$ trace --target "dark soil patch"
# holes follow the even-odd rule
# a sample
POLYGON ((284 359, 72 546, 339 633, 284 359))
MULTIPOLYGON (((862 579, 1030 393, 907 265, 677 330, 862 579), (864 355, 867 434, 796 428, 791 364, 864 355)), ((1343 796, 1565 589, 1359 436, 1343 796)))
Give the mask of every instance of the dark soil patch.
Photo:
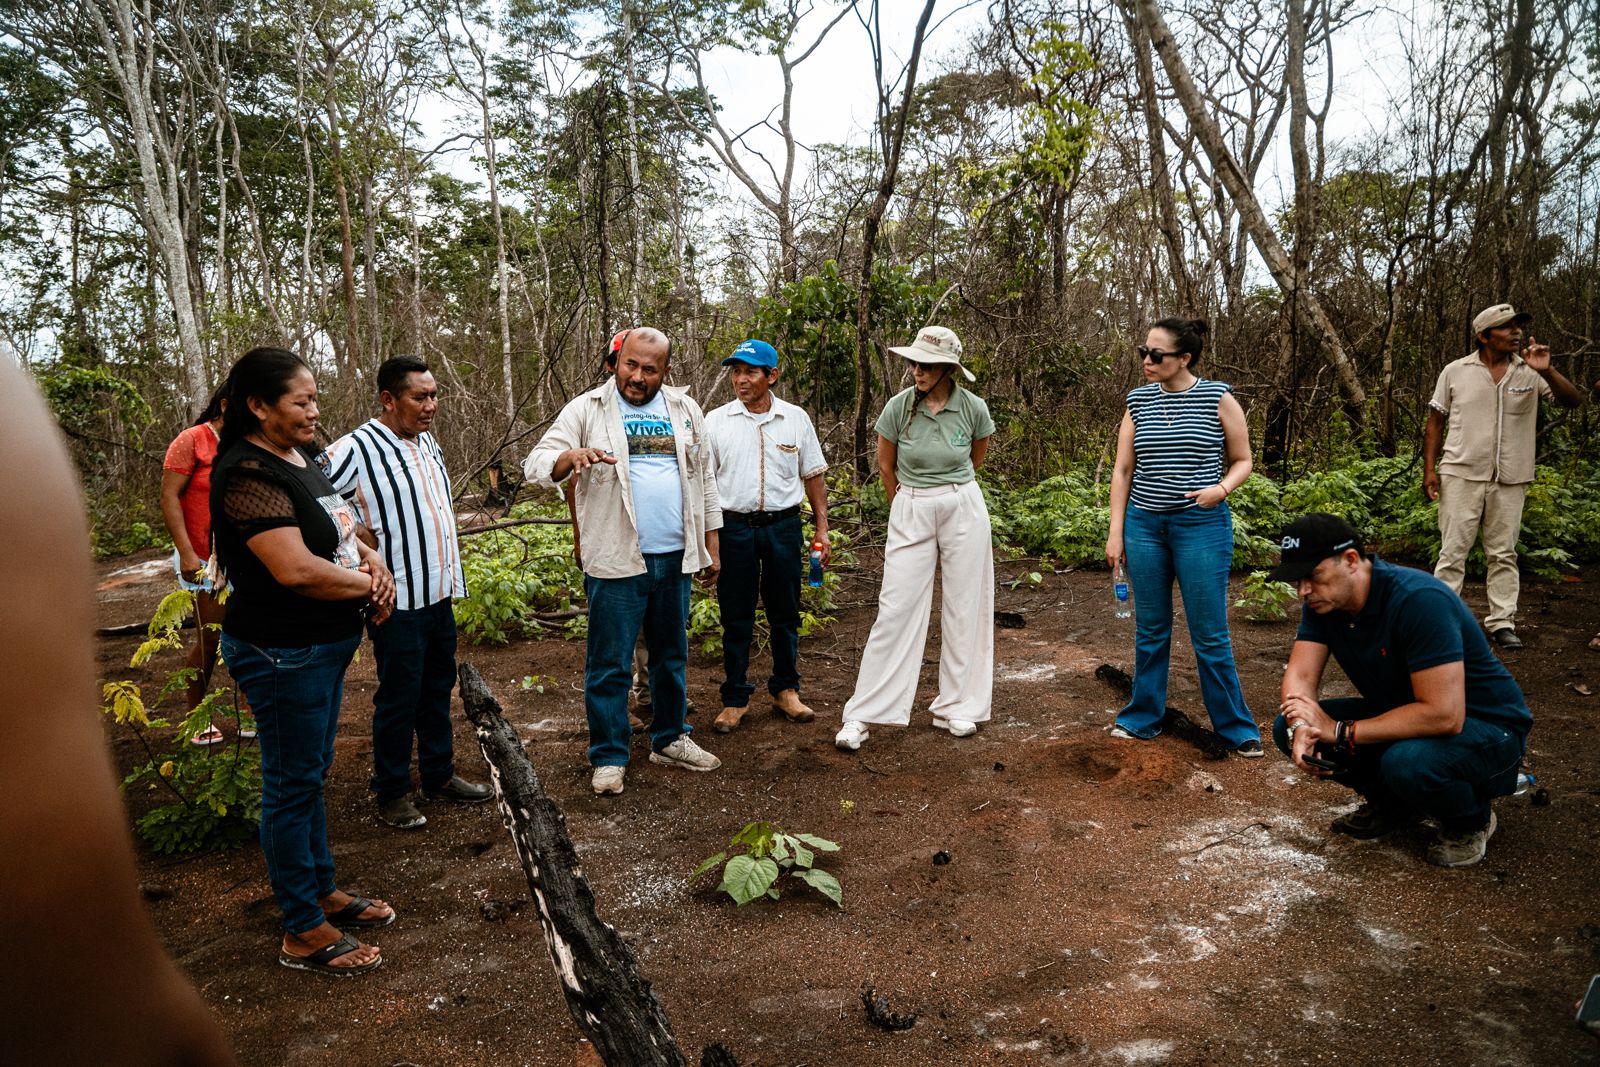
MULTIPOLYGON (((813 725, 756 713, 732 736, 710 732, 720 664, 695 653, 689 681, 703 743, 725 760, 719 773, 687 774, 649 765, 639 739, 624 796, 600 800, 589 794, 581 693, 582 646, 551 640, 467 650, 522 731, 533 763, 566 816, 603 914, 631 942, 691 1058, 720 1041, 744 1064, 1337 1064, 1544 1065, 1600 1063, 1600 1045, 1574 1028, 1572 1004, 1600 963, 1595 844, 1600 822, 1600 704, 1572 686, 1600 689, 1600 654, 1585 647, 1600 621, 1600 595, 1590 583, 1526 584, 1522 651, 1507 656, 1537 716, 1529 759, 1550 804, 1524 796, 1499 801, 1500 830, 1480 867, 1448 872, 1424 864, 1421 832, 1366 845, 1328 834, 1327 822, 1351 802, 1343 789, 1307 780, 1280 758, 1214 761, 1171 737, 1136 745, 1105 736, 1119 700, 1092 672, 1103 662, 1130 667, 1132 622, 1113 619, 1102 573, 1049 574, 1039 588, 998 589, 999 608, 1021 614, 1027 626, 998 630, 994 721, 968 740, 930 729, 926 709, 938 672, 932 644, 911 728, 878 728, 858 754, 830 744, 875 607, 876 566, 870 559, 845 583, 838 623, 801 647, 813 725), (846 887, 842 911, 804 888, 739 910, 685 876, 744 822, 761 817, 844 843, 827 863, 846 887), (892 1033, 868 1023, 861 995, 866 985, 915 1026, 892 1033), (542 696, 517 686, 530 673, 557 679, 542 696)), ((428 827, 408 834, 378 824, 369 798, 371 659, 365 651, 351 672, 330 797, 330 836, 343 887, 394 902, 401 920, 377 934, 387 962, 373 976, 339 984, 276 966, 277 914, 256 849, 175 861, 142 856, 140 881, 162 889, 147 904, 167 945, 221 1019, 245 1064, 567 1065, 586 1061, 553 974, 521 871, 495 810, 427 805, 428 827)), ((1294 627, 1238 623, 1234 643, 1249 702, 1267 725, 1294 627)), ((101 625, 145 619, 168 582, 159 567, 148 581, 115 580, 101 591, 101 625)), ((1187 640, 1179 636, 1170 702, 1204 721, 1187 640)), ((104 676, 123 679, 136 638, 100 641, 104 676)), ((466 723, 456 734, 463 773, 485 773, 466 723)), ((138 753, 131 736, 112 726, 111 741, 124 766, 138 753)))

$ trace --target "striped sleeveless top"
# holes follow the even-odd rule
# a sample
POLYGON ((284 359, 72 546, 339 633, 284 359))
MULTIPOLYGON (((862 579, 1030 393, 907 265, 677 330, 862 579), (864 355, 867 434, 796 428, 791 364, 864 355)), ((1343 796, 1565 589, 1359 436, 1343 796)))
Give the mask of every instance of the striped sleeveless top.
POLYGON ((1132 505, 1148 511, 1172 512, 1197 506, 1195 500, 1182 494, 1218 484, 1223 474, 1224 433, 1217 410, 1223 394, 1233 391, 1226 383, 1201 378, 1182 392, 1165 392, 1159 383, 1150 383, 1128 392, 1127 407, 1135 427, 1134 440, 1135 463, 1129 499, 1132 505))

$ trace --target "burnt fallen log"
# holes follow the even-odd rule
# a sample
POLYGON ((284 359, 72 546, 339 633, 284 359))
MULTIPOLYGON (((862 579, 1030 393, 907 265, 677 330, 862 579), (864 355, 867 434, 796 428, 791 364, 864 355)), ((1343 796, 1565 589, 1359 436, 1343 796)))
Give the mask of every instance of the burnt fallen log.
POLYGON ((500 705, 470 662, 459 666, 461 697, 490 770, 498 808, 518 854, 538 912, 552 962, 569 1010, 580 1029, 609 1067, 685 1067, 687 1061, 680 1050, 664 1010, 638 966, 636 956, 615 929, 598 918, 595 901, 559 808, 546 794, 515 730, 503 717, 500 705))
MULTIPOLYGON (((97 628, 94 634, 98 637, 119 637, 132 636, 145 637, 150 636, 150 623, 146 621, 97 628)), ((193 629, 195 625, 194 617, 190 615, 182 620, 178 625, 177 629, 193 629)))
MULTIPOLYGON (((1198 748, 1206 758, 1216 760, 1226 759, 1229 753, 1227 744, 1213 731, 1198 724, 1183 711, 1168 705, 1160 724, 1161 730, 1198 748)), ((1125 698, 1131 697, 1133 685, 1131 676, 1121 669, 1109 664, 1101 664, 1094 672, 1096 677, 1117 691, 1125 698)))

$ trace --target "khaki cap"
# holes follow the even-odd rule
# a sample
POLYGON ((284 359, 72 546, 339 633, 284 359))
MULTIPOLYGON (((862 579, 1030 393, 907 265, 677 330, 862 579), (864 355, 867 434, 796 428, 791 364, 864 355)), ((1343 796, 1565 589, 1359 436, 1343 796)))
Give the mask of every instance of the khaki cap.
POLYGON ((951 330, 941 326, 931 325, 923 328, 914 342, 908 346, 890 346, 889 351, 916 362, 928 364, 944 363, 956 366, 969 382, 975 381, 975 375, 960 363, 964 348, 957 335, 951 330))
POLYGON ((1492 306, 1478 313, 1473 320, 1472 327, 1474 335, 1509 324, 1524 324, 1532 321, 1533 317, 1530 313, 1518 313, 1510 303, 1505 303, 1492 306))

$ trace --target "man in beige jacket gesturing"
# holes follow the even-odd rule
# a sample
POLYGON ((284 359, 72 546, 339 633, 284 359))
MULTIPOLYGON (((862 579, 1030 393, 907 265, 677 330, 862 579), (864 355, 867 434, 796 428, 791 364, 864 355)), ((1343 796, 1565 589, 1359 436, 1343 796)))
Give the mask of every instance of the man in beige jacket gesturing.
POLYGON ((614 377, 569 402, 527 458, 523 469, 530 480, 559 489, 569 477, 575 478, 577 519, 583 533, 582 563, 589 608, 584 695, 596 794, 622 794, 632 731, 627 712, 633 646, 642 629, 649 654, 653 717, 649 727, 652 762, 697 771, 715 770, 721 762, 692 741, 685 718, 688 582, 700 570, 714 578, 720 569, 718 535, 722 518, 701 408, 681 389, 662 385, 670 366, 671 342, 658 330, 642 327, 629 332, 618 351, 614 377))

